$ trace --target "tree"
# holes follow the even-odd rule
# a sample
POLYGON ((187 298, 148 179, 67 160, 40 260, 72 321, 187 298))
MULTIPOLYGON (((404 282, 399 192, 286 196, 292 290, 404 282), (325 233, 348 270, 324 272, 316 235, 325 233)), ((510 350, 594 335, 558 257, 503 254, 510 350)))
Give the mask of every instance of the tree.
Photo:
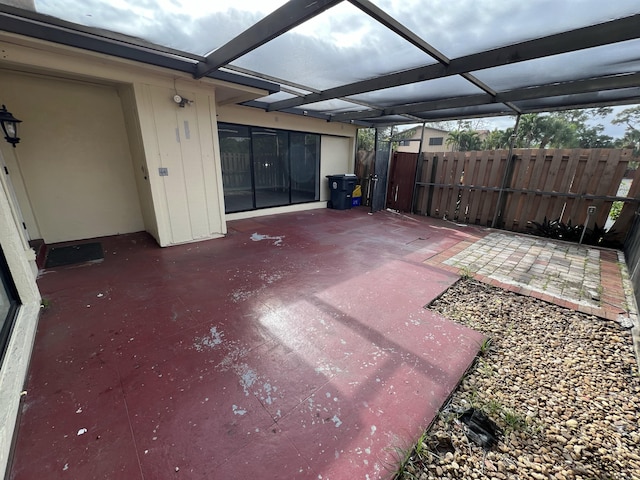
POLYGON ((598 107, 598 108, 575 110, 570 110, 555 112, 549 115, 575 126, 575 133, 579 148, 613 148, 614 144, 614 138, 607 135, 603 135, 604 127, 601 123, 591 127, 588 122, 596 118, 603 118, 612 113, 613 109, 610 107, 598 107))
POLYGON ((375 141, 375 128, 363 128, 357 130, 357 149, 360 150, 372 151, 374 149, 375 141))
POLYGON ((511 134, 513 129, 501 130, 495 129, 490 132, 483 141, 482 145, 482 149, 488 150, 503 149, 508 149, 510 144, 510 140, 511 134))
POLYGON ((580 148, 614 148, 614 139, 610 136, 602 134, 604 128, 601 124, 594 127, 583 126, 578 129, 577 133, 580 148))
POLYGON ((534 114, 526 114, 521 116, 515 141, 516 148, 573 148, 578 146, 578 141, 576 133, 577 128, 573 123, 566 120, 559 116, 534 114))
POLYGON ((477 131, 467 129, 465 130, 454 130, 449 133, 446 142, 447 146, 452 146, 453 151, 467 151, 480 150, 482 146, 482 142, 477 131))
POLYGON ((636 106, 625 109, 618 113, 612 121, 613 124, 622 125, 626 125, 625 134, 620 143, 624 148, 632 148, 634 152, 634 156, 640 156, 640 106, 636 106))

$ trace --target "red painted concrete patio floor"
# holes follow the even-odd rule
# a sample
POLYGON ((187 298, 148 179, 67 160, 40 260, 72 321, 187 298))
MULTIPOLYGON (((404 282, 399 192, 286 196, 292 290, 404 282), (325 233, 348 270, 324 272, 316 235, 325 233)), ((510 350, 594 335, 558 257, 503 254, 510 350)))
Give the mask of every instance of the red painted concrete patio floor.
POLYGON ((100 239, 106 252, 104 262, 46 270, 38 283, 50 306, 40 317, 10 479, 249 479, 374 479, 390 477, 397 460, 397 448, 408 448, 434 416, 474 358, 483 336, 422 308, 458 280, 455 274, 422 262, 470 237, 479 230, 425 219, 416 220, 383 212, 371 216, 362 208, 349 211, 320 210, 231 222, 229 235, 222 239, 163 249, 142 233, 100 239))

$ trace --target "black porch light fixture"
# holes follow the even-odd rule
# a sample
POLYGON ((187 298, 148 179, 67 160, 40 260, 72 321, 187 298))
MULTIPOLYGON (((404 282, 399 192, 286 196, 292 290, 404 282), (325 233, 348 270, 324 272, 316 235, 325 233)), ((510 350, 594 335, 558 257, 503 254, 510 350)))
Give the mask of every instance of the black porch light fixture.
POLYGON ((17 135, 17 124, 22 122, 21 120, 17 119, 7 110, 5 105, 2 105, 2 109, 0 109, 0 123, 5 136, 6 141, 11 144, 12 144, 15 149, 16 144, 20 142, 20 138, 17 135))

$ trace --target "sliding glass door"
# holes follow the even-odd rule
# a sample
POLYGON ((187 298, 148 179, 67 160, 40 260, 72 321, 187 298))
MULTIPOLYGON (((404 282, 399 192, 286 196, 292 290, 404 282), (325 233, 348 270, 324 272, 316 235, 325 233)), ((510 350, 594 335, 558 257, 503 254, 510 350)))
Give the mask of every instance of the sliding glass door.
POLYGON ((290 204, 289 193, 289 134, 285 131, 260 128, 252 128, 252 135, 255 195, 255 208, 263 208, 290 204))
POLYGON ((292 157, 296 160, 291 162, 291 203, 301 203, 319 200, 320 141, 320 135, 300 133, 291 133, 290 138, 292 157))
POLYGON ((259 127, 251 127, 220 123, 218 127, 219 132, 225 204, 225 211, 228 213, 315 201, 319 201, 320 141, 320 135, 259 127))

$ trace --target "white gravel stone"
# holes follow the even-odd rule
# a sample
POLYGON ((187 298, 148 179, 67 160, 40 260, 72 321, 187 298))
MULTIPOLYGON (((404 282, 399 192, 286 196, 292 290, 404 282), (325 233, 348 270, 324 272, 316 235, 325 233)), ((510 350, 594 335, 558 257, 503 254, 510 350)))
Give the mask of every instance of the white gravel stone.
POLYGON ((419 467, 415 464, 404 474, 398 474, 397 479, 420 478, 422 473, 433 479, 495 478, 576 480, 583 479, 601 479, 640 480, 640 379, 630 334, 617 323, 582 314, 527 297, 508 292, 471 280, 459 282, 429 307, 446 317, 480 331, 492 340, 489 350, 480 356, 433 424, 425 442, 433 455, 419 467), (505 431, 504 437, 488 454, 467 439, 455 414, 471 406, 480 408, 505 431))

